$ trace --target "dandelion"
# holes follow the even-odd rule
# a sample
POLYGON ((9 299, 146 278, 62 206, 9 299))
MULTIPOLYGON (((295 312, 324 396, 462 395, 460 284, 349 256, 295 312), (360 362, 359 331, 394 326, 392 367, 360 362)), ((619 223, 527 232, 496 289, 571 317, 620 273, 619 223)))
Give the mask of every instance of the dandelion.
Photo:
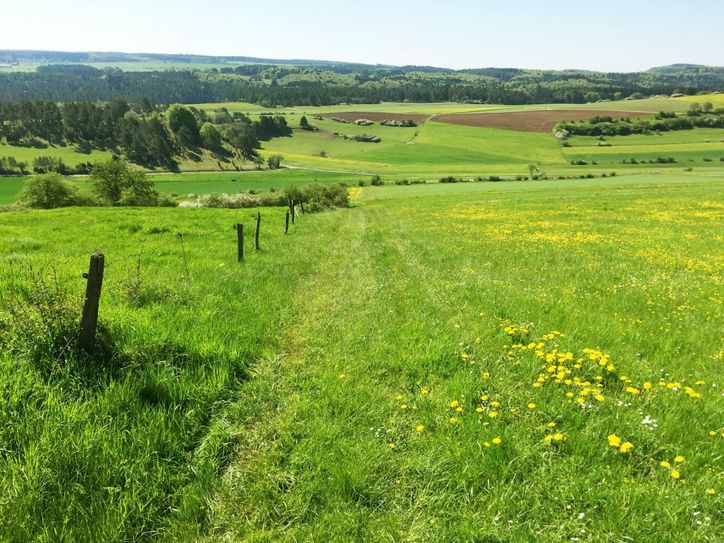
POLYGON ((396 447, 394 443, 389 443, 388 446, 388 448, 393 449, 396 447))
POLYGON ((612 434, 608 436, 608 442, 610 446, 617 448, 621 446, 621 439, 617 436, 614 434, 612 434))
POLYGON ((454 423, 455 425, 458 421, 457 417, 452 416, 449 420, 450 423, 454 425, 454 423))
POLYGON ((449 405, 451 408, 455 408, 459 406, 459 402, 456 400, 454 400, 450 402, 449 405))
POLYGON ((483 380, 487 380, 491 377, 490 376, 489 372, 483 372, 482 375, 483 380))
POLYGON ((401 403, 400 408, 403 410, 407 409, 407 404, 402 404, 401 403))
POLYGON ((604 397, 603 395, 599 394, 595 394, 594 397, 598 402, 603 402, 605 398, 604 397))
POLYGON ((640 394, 640 390, 634 387, 628 386, 625 389, 626 392, 632 394, 632 395, 636 395, 640 394))
POLYGON ((531 410, 533 410, 537 407, 535 403, 533 402, 531 402, 527 404, 527 408, 531 410))
POLYGON ((416 431, 419 433, 423 432, 425 428, 426 427, 422 424, 418 424, 416 427, 416 431))
POLYGON ((455 410, 457 411, 455 412, 461 413, 463 411, 463 407, 462 406, 458 406, 455 410))
POLYGON ((420 390, 420 394, 424 396, 429 394, 429 389, 427 388, 423 388, 420 390))
POLYGON ((709 488, 706 490, 706 494, 709 496, 715 496, 716 494, 716 490, 713 488, 709 488))
POLYGON ((670 472, 670 476, 674 479, 678 480, 681 476, 680 472, 677 470, 675 469, 670 472))
POLYGON ((497 417, 498 413, 496 411, 492 411, 488 413, 488 415, 490 418, 494 418, 497 417))
POLYGON ((490 447, 490 443, 486 441, 486 442, 483 443, 483 447, 488 448, 490 447))
POLYGON ((624 442, 620 447, 619 449, 620 453, 625 454, 629 453, 634 447, 632 443, 628 442, 624 442))
POLYGON ((344 373, 340 373, 342 374, 339 374, 339 379, 345 379, 347 376, 348 375, 344 373))
POLYGON ((478 413, 482 413, 483 412, 483 408, 479 406, 474 410, 478 413))
MULTIPOLYGON (((480 399, 483 401, 488 401, 489 399, 489 395, 485 394, 483 395, 482 395, 480 399)), ((714 434, 716 434, 715 432, 714 434)))
POLYGON ((671 467, 670 461, 664 460, 660 462, 660 466, 666 469, 670 469, 671 467))
POLYGON ((682 463, 685 461, 685 457, 681 455, 677 455, 674 460, 677 463, 682 463))
POLYGON ((502 443, 502 439, 500 437, 496 437, 492 439, 492 443, 496 445, 500 445, 502 443))
POLYGON ((647 381, 648 382, 644 382, 643 385, 644 390, 648 390, 647 391, 652 389, 652 383, 647 381))

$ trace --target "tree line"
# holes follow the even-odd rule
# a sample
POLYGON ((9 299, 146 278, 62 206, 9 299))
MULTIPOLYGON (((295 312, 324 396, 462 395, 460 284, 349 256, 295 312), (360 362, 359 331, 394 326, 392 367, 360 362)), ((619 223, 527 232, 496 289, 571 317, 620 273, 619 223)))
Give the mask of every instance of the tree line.
MULTIPOLYGON (((132 162, 150 168, 160 167, 172 170, 176 168, 179 157, 206 149, 224 159, 236 152, 243 160, 257 160, 260 141, 292 134, 285 118, 279 115, 261 116, 257 121, 239 113, 230 114, 225 109, 210 116, 205 111, 176 104, 169 107, 154 107, 145 97, 134 104, 118 98, 107 103, 77 102, 24 101, 15 103, 0 103, 0 141, 15 146, 46 148, 50 146, 74 146, 76 151, 90 153, 93 149, 106 150, 125 155, 132 162)), ((83 173, 70 171, 59 159, 40 157, 32 167, 36 172, 83 173)), ((23 173, 28 165, 5 157, 0 163, 0 173, 23 173)))
POLYGON ((35 72, 15 72, 0 74, 0 101, 42 100, 48 102, 95 101, 111 102, 116 99, 137 101, 141 96, 159 104, 247 101, 267 106, 326 105, 345 103, 377 103, 383 101, 435 102, 440 101, 476 102, 512 104, 548 103, 578 103, 678 93, 689 94, 724 89, 724 68, 689 67, 632 73, 612 73, 503 69, 464 70, 456 71, 433 68, 408 67, 400 68, 357 65, 317 66, 275 66, 263 65, 205 70, 125 72, 115 69, 98 69, 87 66, 64 65, 40 68, 35 72))
POLYGON ((724 108, 714 109, 711 103, 705 102, 704 104, 692 103, 689 110, 685 115, 678 115, 672 112, 659 112, 651 118, 614 118, 608 115, 597 115, 585 121, 573 122, 562 122, 557 124, 554 131, 559 138, 564 139, 569 135, 592 136, 623 136, 635 134, 648 134, 660 132, 683 130, 690 130, 694 128, 724 128, 724 108))

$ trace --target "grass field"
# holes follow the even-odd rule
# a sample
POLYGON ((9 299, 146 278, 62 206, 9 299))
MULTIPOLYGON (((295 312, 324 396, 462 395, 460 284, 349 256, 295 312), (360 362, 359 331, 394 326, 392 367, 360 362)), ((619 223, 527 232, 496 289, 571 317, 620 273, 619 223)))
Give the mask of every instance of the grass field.
MULTIPOLYGON (((294 130, 291 137, 275 138, 262 144, 262 157, 281 153, 284 165, 309 170, 310 173, 263 175, 258 172, 239 174, 233 164, 220 163, 207 152, 197 161, 185 160, 180 163, 181 170, 196 173, 191 177, 158 177, 167 181, 181 180, 176 187, 162 182, 161 191, 178 194, 214 191, 236 191, 242 186, 255 190, 313 180, 318 169, 325 179, 359 179, 358 175, 381 175, 391 180, 408 179, 434 180, 449 175, 474 177, 495 175, 514 176, 528 175, 528 164, 536 163, 550 176, 568 176, 615 171, 619 174, 673 170, 682 171, 686 168, 722 170, 724 151, 724 129, 699 129, 646 136, 607 137, 608 147, 599 146, 596 138, 573 137, 565 148, 549 133, 523 133, 512 130, 457 125, 428 120, 415 127, 360 126, 333 121, 329 117, 336 113, 355 111, 362 115, 373 112, 430 116, 487 111, 508 112, 553 109, 587 109, 621 111, 686 111, 693 98, 700 102, 721 100, 721 95, 707 95, 680 99, 658 98, 585 104, 551 104, 520 106, 448 103, 431 104, 393 103, 267 109, 250 103, 202 104, 195 106, 210 111, 223 107, 255 117, 264 112, 283 113, 294 130), (382 138, 379 144, 348 141, 340 135, 370 134, 382 138), (297 129, 302 114, 320 130, 314 132, 297 129), (677 164, 647 164, 659 157, 676 159, 677 164), (591 165, 584 167, 570 165, 577 160, 586 160, 591 165), (220 169, 228 171, 222 177, 207 172, 220 169), (621 164, 635 158, 639 164, 621 164)), ((109 153, 95 151, 89 155, 76 153, 72 147, 40 149, 22 148, 0 145, 0 156, 11 156, 29 163, 37 156, 48 155, 61 157, 69 165, 108 158, 109 153)), ((0 202, 7 203, 13 188, 7 185, 0 193, 0 202)), ((253 169, 254 165, 248 162, 242 168, 253 169)))
POLYGON ((257 210, 133 209, 76 209, 0 213, 0 334, 13 348, 0 350, 0 539, 62 541, 86 539, 153 541, 599 541, 716 542, 724 527, 722 511, 724 435, 721 414, 723 215, 724 179, 712 169, 696 174, 642 175, 604 179, 353 188, 354 208, 301 217, 288 236, 283 235, 283 210, 262 210, 262 249, 237 265, 232 223, 251 224, 257 210), (42 353, 52 348, 42 316, 52 317, 50 331, 72 323, 85 285, 79 276, 93 250, 105 251, 107 266, 101 309, 107 355, 93 362, 72 355, 62 365, 42 353), (15 322, 6 309, 23 296, 35 326, 15 322))

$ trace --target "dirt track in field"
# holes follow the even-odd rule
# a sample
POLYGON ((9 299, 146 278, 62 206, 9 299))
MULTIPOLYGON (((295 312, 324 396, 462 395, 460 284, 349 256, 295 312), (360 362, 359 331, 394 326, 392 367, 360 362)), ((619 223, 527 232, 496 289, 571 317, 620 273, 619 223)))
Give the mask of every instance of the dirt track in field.
POLYGON ((549 132, 559 121, 575 121, 589 119, 597 115, 607 115, 615 118, 630 117, 639 117, 653 115, 649 112, 614 111, 606 110, 532 110, 530 111, 486 113, 439 115, 433 117, 432 121, 469 126, 505 129, 510 130, 534 132, 549 132))
POLYGON ((352 122, 357 120, 364 119, 376 122, 380 122, 386 120, 395 120, 397 121, 412 120, 419 124, 430 118, 430 115, 396 113, 372 112, 339 112, 337 113, 333 113, 325 114, 322 116, 328 119, 337 118, 352 122))

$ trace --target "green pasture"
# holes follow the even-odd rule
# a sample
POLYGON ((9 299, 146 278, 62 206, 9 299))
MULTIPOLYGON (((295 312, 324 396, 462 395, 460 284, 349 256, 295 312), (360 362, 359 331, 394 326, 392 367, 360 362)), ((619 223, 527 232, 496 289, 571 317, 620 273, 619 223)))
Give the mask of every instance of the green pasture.
POLYGON ((42 156, 48 156, 56 158, 61 158, 65 164, 71 167, 83 162, 95 162, 109 159, 112 154, 108 152, 95 150, 88 154, 77 152, 73 146, 59 147, 61 146, 50 146, 46 148, 40 148, 22 147, 0 144, 0 156, 5 157, 14 157, 16 160, 27 163, 29 167, 32 166, 32 161, 36 158, 42 156))
POLYGON ((113 540, 118 541, 494 541, 527 542, 596 541, 717 542, 722 531, 724 428, 721 417, 722 357, 723 175, 712 170, 698 174, 640 175, 601 179, 350 188, 354 207, 299 218, 285 236, 283 209, 262 209, 261 252, 248 245, 245 262, 237 264, 234 223, 253 225, 257 210, 95 208, 0 213, 0 487, 0 540, 17 541, 113 540), (104 354, 88 359, 71 350, 61 357, 53 340, 65 330, 74 335, 85 284, 81 277, 92 251, 105 252, 106 267, 100 311, 104 354))

